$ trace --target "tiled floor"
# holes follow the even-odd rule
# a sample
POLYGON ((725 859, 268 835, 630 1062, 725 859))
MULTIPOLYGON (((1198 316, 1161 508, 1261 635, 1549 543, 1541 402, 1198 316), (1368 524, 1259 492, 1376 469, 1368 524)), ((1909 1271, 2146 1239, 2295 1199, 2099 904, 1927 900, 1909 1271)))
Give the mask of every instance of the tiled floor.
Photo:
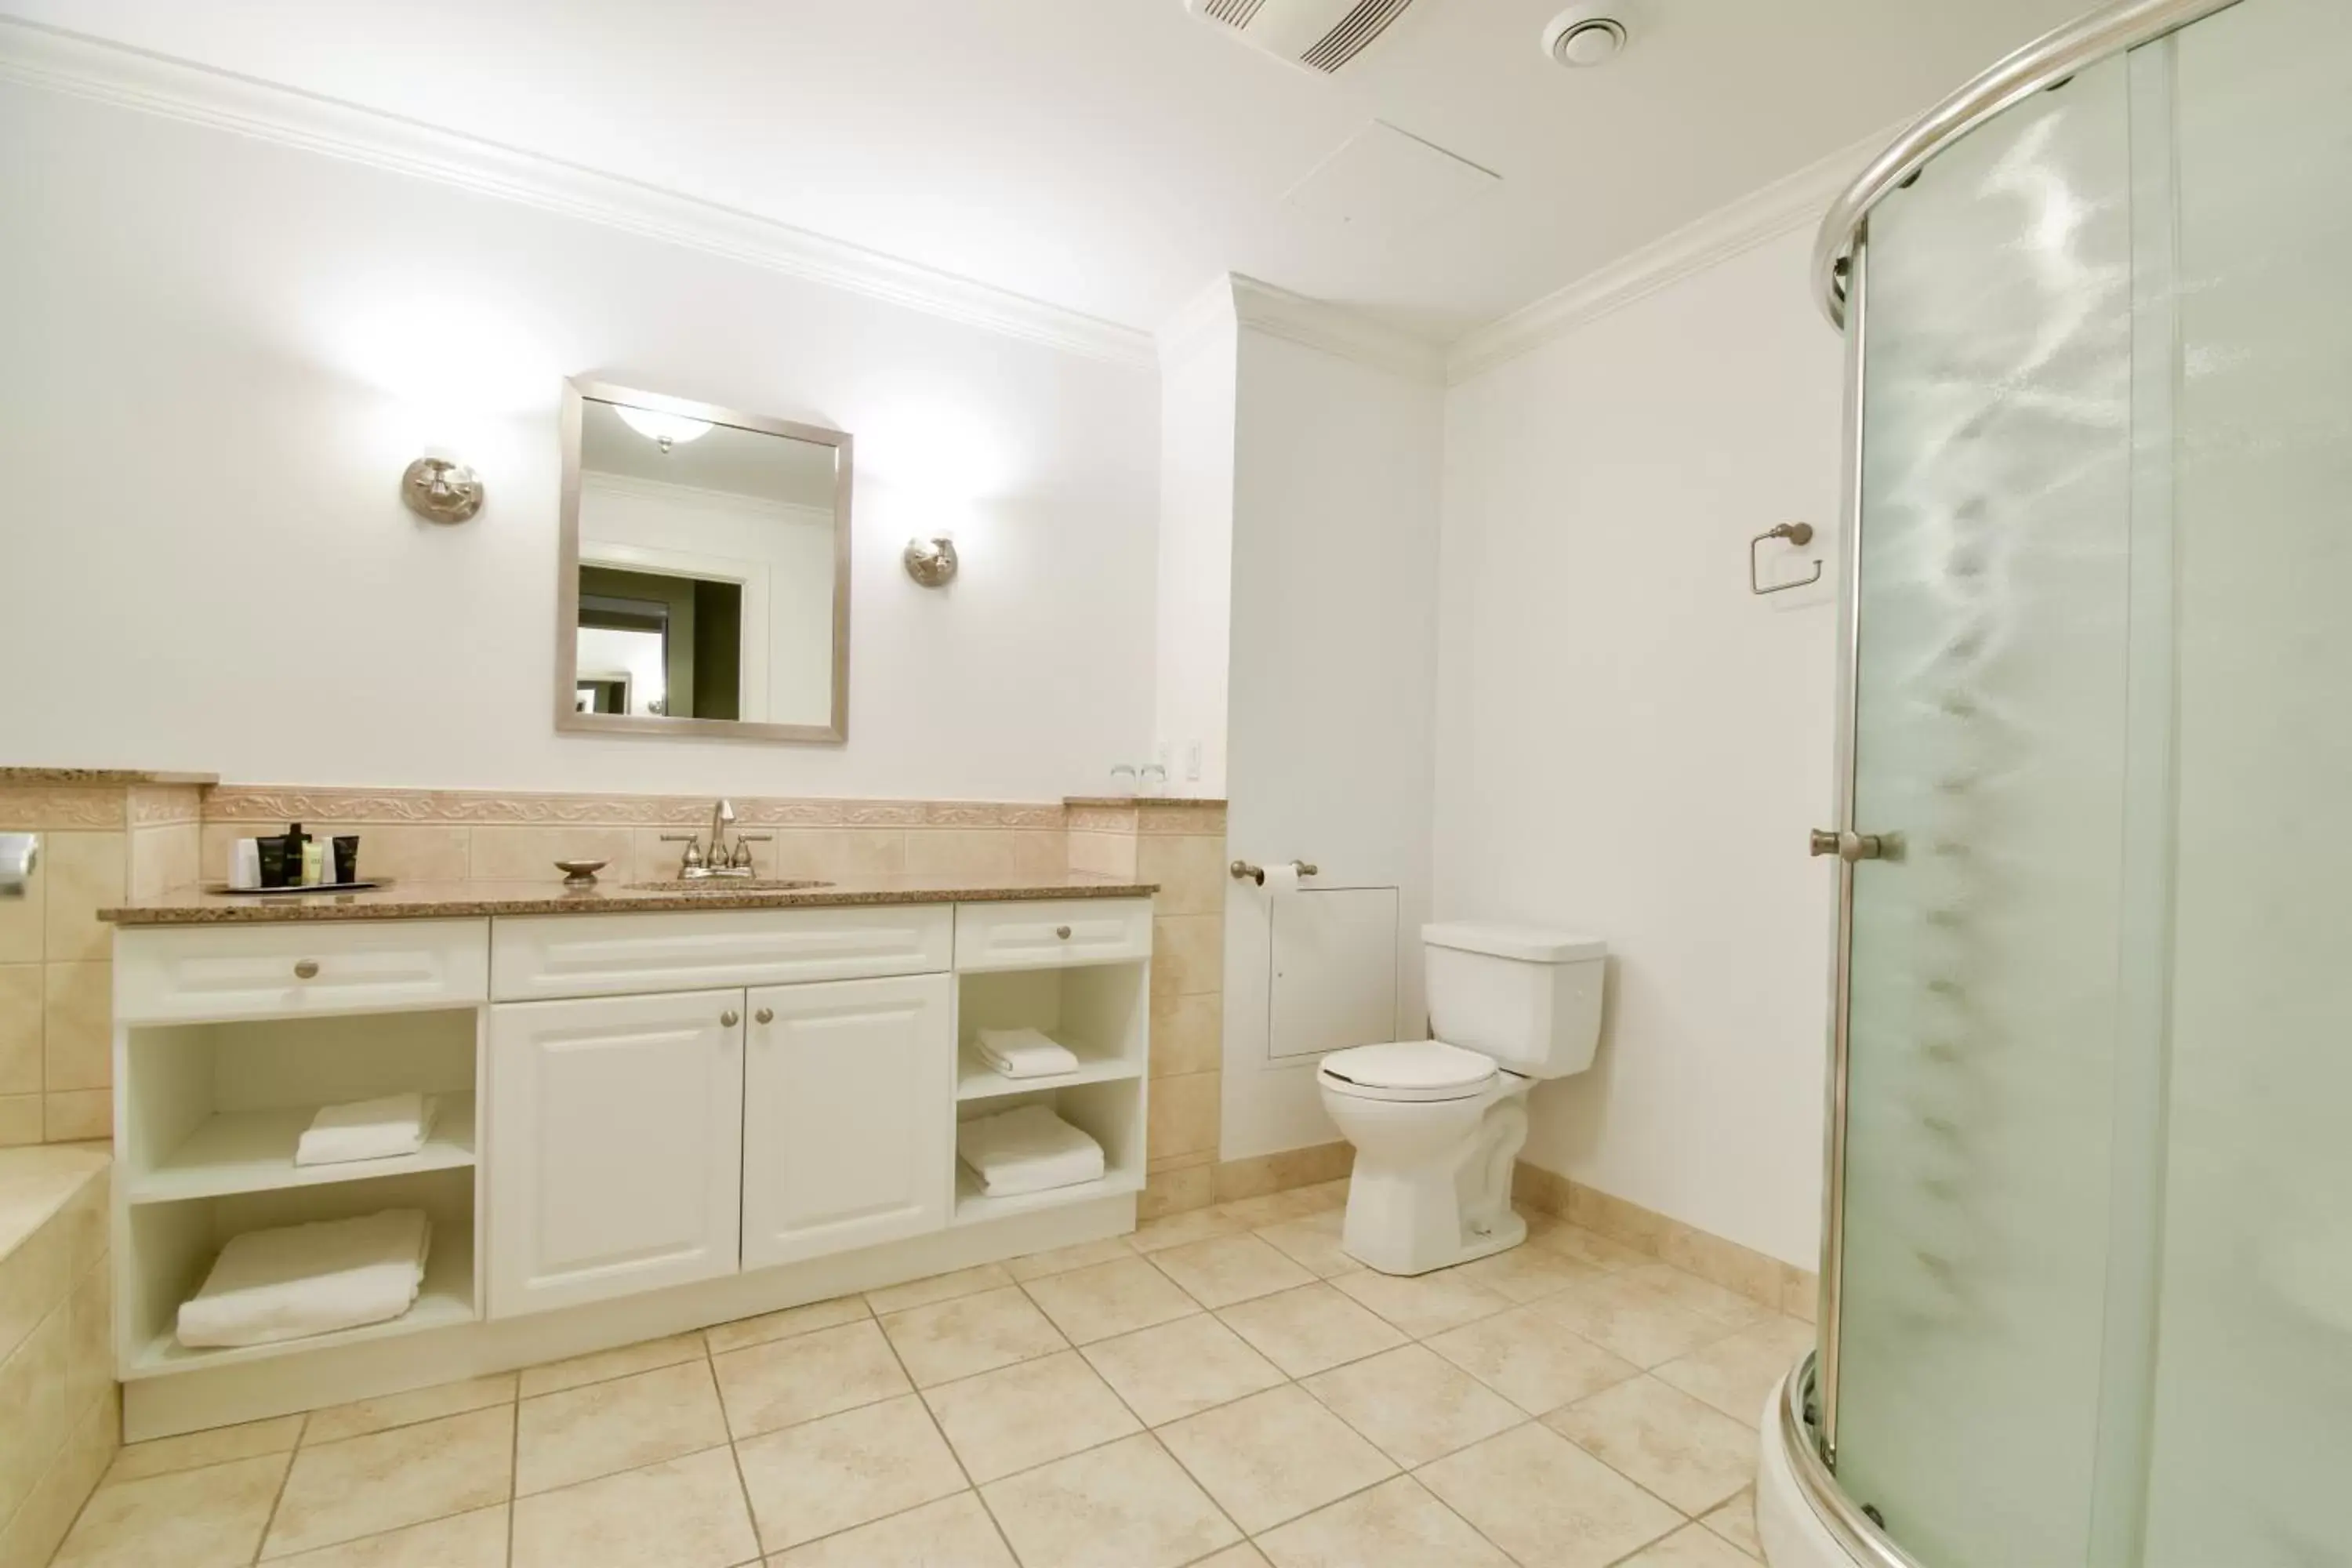
POLYGON ((1749 1568, 1757 1554, 1748 1492, 1765 1392, 1811 1338, 1811 1328, 1590 1234, 1537 1215, 1526 1247, 1438 1275, 1401 1280, 1354 1268, 1338 1249, 1339 1184, 1157 1221, 1129 1237, 1066 1249, 522 1372, 126 1448, 55 1560, 63 1568, 284 1564, 286 1568, 1339 1568, 1394 1563, 1417 1568, 1749 1568))

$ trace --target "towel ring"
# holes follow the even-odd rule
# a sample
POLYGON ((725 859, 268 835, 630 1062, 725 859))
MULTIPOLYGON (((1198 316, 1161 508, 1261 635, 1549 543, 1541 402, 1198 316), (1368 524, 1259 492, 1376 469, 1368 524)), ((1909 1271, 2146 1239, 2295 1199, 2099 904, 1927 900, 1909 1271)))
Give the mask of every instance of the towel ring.
POLYGON ((1816 534, 1811 524, 1801 521, 1779 525, 1753 537, 1750 542, 1750 584, 1752 595, 1762 596, 1810 585, 1819 581, 1823 574, 1823 563, 1818 560, 1814 562, 1812 574, 1806 578, 1766 586, 1760 580, 1759 549, 1763 543, 1775 539, 1784 540, 1800 548, 1809 545, 1816 534))

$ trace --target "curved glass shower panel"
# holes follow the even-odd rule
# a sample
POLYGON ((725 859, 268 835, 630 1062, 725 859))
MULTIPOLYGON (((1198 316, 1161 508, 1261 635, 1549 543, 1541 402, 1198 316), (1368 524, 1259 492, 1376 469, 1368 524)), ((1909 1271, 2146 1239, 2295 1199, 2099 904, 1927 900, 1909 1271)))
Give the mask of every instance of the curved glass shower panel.
POLYGON ((2173 37, 2178 296, 2173 490, 2177 531, 2179 815, 2161 1310, 2146 1554, 2147 1568, 2293 1568, 2352 1561, 2341 1489, 2352 1469, 2352 8, 2339 0, 2249 0, 2173 37))
POLYGON ((1836 1465, 1843 1489, 1884 1515, 1889 1534, 1932 1568, 2085 1562, 2101 1400, 2126 755, 2132 313, 2126 79, 2119 58, 2030 100, 1948 148, 1870 217, 1863 271, 1865 342, 1855 672, 1854 825, 1900 837, 1900 857, 1857 865, 1853 881, 1836 1465))

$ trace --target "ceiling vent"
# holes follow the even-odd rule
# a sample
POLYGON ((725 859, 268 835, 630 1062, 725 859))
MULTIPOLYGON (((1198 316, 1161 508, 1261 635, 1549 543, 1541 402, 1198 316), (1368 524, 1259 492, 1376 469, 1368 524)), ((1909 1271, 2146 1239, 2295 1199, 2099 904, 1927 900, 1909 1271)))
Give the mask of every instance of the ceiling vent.
POLYGON ((1324 74, 1334 74, 1359 56, 1410 6, 1413 0, 1185 0, 1187 10, 1258 48, 1324 74))

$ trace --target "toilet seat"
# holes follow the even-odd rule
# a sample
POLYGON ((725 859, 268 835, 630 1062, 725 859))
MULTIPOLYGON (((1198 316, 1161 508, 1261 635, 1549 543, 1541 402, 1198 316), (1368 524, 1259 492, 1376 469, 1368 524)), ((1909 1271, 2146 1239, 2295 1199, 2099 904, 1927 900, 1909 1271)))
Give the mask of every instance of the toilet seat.
POLYGON ((1331 1091, 1359 1099, 1400 1102, 1437 1102, 1474 1099, 1485 1093, 1501 1070, 1492 1058, 1435 1039, 1368 1045, 1337 1051, 1322 1058, 1318 1076, 1331 1091))

